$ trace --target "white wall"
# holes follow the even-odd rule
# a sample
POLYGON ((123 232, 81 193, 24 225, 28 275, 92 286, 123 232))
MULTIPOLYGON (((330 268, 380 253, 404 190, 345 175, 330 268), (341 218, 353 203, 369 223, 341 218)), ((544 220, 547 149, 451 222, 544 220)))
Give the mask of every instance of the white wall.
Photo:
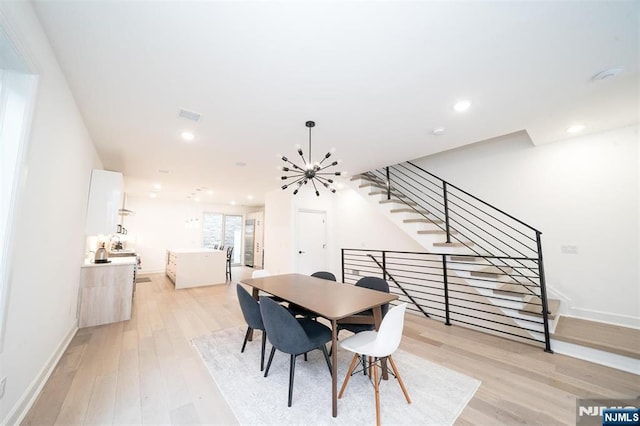
POLYGON ((423 158, 414 162, 427 170, 496 206, 542 231, 543 252, 548 286, 570 299, 569 313, 578 316, 640 327, 639 228, 638 127, 632 126, 546 145, 534 147, 524 132, 423 158), (561 253, 562 245, 576 245, 578 254, 561 253))
MULTIPOLYGON (((135 215, 125 216, 124 225, 128 233, 127 248, 134 248, 140 256, 142 263, 142 269, 139 273, 164 272, 166 263, 166 250, 171 249, 202 248, 202 215, 204 211, 245 216, 250 209, 242 206, 222 205, 196 203, 192 201, 168 201, 161 198, 136 197, 128 196, 127 201, 127 209, 134 211, 135 215), (191 218, 199 218, 199 227, 186 227, 185 222, 191 218)), ((243 252, 240 246, 233 249, 243 252)))
POLYGON ((275 190, 265 194, 264 243, 264 268, 273 274, 291 273, 295 271, 293 251, 294 240, 293 207, 293 200, 289 191, 275 190))
POLYGON ((15 238, 9 282, 8 308, 3 352, 0 356, 0 377, 7 377, 5 396, 0 402, 0 423, 13 424, 36 391, 36 387, 77 326, 76 311, 79 277, 85 244, 84 227, 90 176, 92 168, 101 166, 93 145, 62 73, 30 4, 26 2, 0 2, 0 23, 31 64, 34 73, 40 76, 24 172, 19 193, 17 218, 13 230, 15 238))

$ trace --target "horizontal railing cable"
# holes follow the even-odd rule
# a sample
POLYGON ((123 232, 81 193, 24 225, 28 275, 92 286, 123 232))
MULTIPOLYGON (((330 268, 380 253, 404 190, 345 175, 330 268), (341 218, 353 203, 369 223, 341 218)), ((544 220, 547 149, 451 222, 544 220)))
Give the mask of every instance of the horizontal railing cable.
POLYGON ((444 320, 447 325, 454 323, 485 330, 510 337, 543 343, 550 349, 547 342, 547 328, 544 323, 546 312, 540 292, 540 284, 531 285, 515 282, 507 282, 500 279, 473 275, 479 269, 497 262, 504 266, 533 274, 528 278, 537 280, 534 267, 540 259, 535 257, 481 256, 485 263, 477 263, 478 256, 469 254, 431 253, 412 251, 395 251, 364 249, 342 249, 343 281, 354 283, 364 276, 379 276, 390 281, 390 293, 410 302, 409 310, 436 320, 444 320), (501 284, 514 284, 536 297, 528 297, 523 293, 504 290, 495 293, 501 284), (512 267, 505 263, 516 261, 529 265, 512 267))
POLYGON ((540 231, 517 218, 488 203, 460 188, 455 185, 450 183, 427 171, 411 162, 406 162, 409 164, 423 172, 443 182, 447 183, 448 186, 452 187, 474 199, 488 206, 507 217, 537 233, 540 231))

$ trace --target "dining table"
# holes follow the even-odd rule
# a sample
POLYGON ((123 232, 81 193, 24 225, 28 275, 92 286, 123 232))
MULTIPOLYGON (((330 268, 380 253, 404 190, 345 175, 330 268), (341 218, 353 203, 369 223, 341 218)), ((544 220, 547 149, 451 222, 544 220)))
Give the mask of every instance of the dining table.
POLYGON ((337 418, 337 347, 338 323, 373 323, 377 331, 382 320, 382 306, 398 298, 398 296, 388 293, 374 290, 297 273, 274 275, 258 278, 244 279, 240 282, 253 288, 253 297, 257 300, 261 291, 300 306, 328 320, 331 324, 332 338, 332 416, 337 418), (362 313, 369 310, 373 311, 373 315, 362 313))

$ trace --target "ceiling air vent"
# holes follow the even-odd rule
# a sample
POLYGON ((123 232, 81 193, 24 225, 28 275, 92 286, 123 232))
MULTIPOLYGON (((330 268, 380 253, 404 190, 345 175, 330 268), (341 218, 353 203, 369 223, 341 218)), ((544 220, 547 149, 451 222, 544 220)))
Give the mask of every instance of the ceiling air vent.
POLYGON ((195 112, 182 109, 180 109, 179 112, 179 117, 191 120, 197 122, 198 122, 201 117, 201 114, 195 112))

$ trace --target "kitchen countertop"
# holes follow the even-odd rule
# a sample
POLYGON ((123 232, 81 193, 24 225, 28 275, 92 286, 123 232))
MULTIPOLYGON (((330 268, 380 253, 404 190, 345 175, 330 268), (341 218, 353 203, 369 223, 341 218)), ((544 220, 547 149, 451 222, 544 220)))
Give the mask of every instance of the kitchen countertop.
POLYGON ((222 253, 226 253, 226 250, 211 249, 201 248, 195 248, 193 249, 169 249, 168 252, 177 253, 210 253, 215 252, 222 253))
POLYGON ((87 260, 83 263, 82 267, 101 267, 105 266, 124 265, 137 265, 137 258, 134 256, 129 256, 127 257, 122 257, 108 258, 112 262, 106 263, 94 263, 93 259, 87 260))

